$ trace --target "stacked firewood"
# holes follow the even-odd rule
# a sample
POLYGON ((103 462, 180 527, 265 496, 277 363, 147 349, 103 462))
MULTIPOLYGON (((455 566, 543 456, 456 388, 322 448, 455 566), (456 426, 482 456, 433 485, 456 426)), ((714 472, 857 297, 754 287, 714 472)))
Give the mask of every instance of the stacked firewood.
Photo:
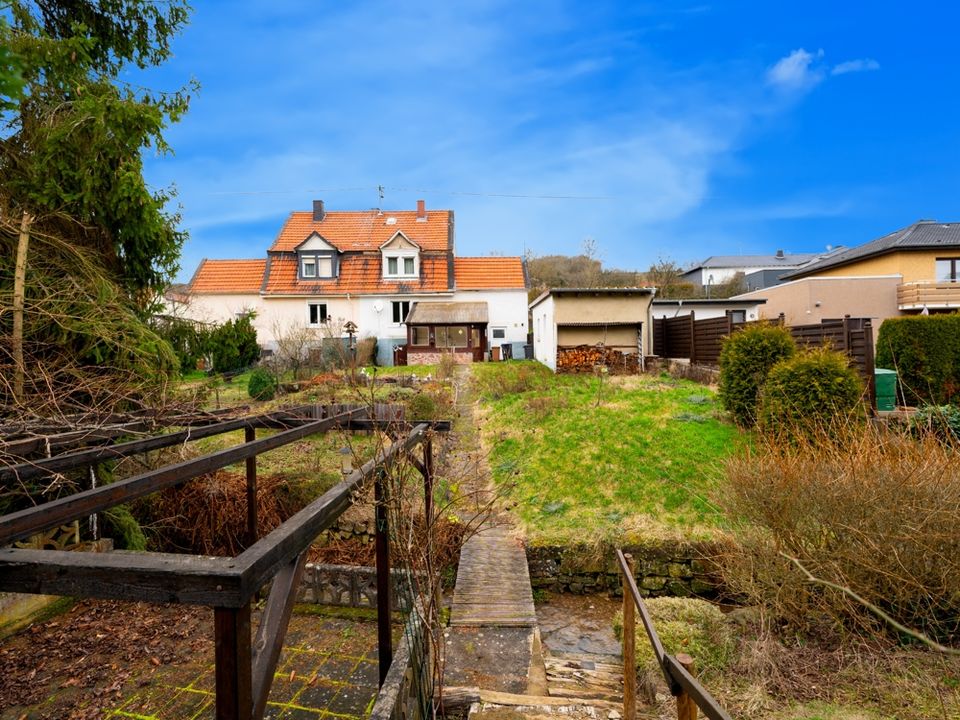
POLYGON ((598 368, 606 368, 609 373, 616 374, 636 374, 639 370, 639 356, 635 353, 626 353, 599 345, 581 345, 571 348, 558 349, 557 360, 557 372, 578 373, 594 372, 598 368))

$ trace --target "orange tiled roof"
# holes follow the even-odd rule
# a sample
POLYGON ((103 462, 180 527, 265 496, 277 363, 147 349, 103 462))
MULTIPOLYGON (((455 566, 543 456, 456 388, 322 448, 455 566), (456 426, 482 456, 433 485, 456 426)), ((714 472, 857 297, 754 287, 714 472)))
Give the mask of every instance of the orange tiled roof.
POLYGON ((455 280, 456 288, 460 290, 481 289, 526 289, 526 281, 521 257, 461 257, 455 259, 455 280))
POLYGON ((424 250, 451 250, 450 225, 453 213, 448 210, 433 210, 426 212, 426 221, 418 221, 416 211, 333 211, 327 212, 322 221, 315 222, 311 211, 293 211, 284 224, 270 251, 292 251, 315 231, 341 251, 367 251, 376 250, 399 230, 424 250), (388 218, 395 218, 395 224, 387 224, 388 218))
POLYGON ((272 255, 268 278, 264 294, 329 295, 431 292, 445 292, 450 290, 447 255, 434 255, 420 254, 420 277, 409 280, 383 280, 382 275, 382 260, 379 253, 366 255, 346 255, 341 257, 338 277, 324 280, 297 280, 297 261, 295 255, 272 255))
POLYGON ((198 268, 189 286, 189 292, 202 294, 259 293, 262 283, 267 260, 246 259, 242 260, 218 260, 204 259, 198 268))

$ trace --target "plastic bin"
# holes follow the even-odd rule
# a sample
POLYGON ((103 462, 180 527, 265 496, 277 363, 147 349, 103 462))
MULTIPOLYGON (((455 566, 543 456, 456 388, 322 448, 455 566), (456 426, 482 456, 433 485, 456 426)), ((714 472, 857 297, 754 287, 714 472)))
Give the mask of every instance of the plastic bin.
POLYGON ((513 360, 513 348, 512 343, 506 343, 501 345, 502 352, 502 356, 503 360, 513 360))
POLYGON ((892 411, 896 409, 897 373, 893 370, 881 368, 875 368, 875 383, 877 411, 892 411))
POLYGON ((524 347, 524 357, 526 360, 530 360, 534 359, 534 350, 532 344, 524 344, 523 349, 524 347))

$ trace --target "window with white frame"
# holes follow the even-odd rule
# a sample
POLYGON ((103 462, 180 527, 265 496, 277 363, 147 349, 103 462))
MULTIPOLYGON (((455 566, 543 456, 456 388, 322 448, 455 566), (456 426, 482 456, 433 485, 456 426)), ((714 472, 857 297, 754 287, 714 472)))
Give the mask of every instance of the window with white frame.
POLYGON ((310 302, 307 304, 308 312, 308 326, 316 327, 325 324, 328 319, 327 307, 326 303, 314 302, 310 302))
POLYGON ((392 307, 392 319, 394 324, 400 324, 404 322, 410 310, 411 305, 411 301, 394 301, 391 303, 392 307))
POLYGON ((506 333, 506 328, 500 327, 496 327, 491 329, 492 339, 505 339, 506 333))
POLYGON ((384 255, 384 276, 388 278, 397 278, 416 277, 418 274, 418 258, 415 252, 408 252, 384 255))

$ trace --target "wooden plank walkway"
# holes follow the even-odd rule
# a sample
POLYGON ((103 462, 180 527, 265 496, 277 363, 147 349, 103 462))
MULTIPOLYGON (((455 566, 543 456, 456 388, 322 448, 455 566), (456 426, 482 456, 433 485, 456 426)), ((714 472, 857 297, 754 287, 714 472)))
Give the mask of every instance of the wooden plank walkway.
POLYGON ((495 627, 534 627, 537 623, 525 551, 511 534, 510 528, 497 526, 482 529, 469 540, 462 549, 452 604, 450 626, 495 627))

